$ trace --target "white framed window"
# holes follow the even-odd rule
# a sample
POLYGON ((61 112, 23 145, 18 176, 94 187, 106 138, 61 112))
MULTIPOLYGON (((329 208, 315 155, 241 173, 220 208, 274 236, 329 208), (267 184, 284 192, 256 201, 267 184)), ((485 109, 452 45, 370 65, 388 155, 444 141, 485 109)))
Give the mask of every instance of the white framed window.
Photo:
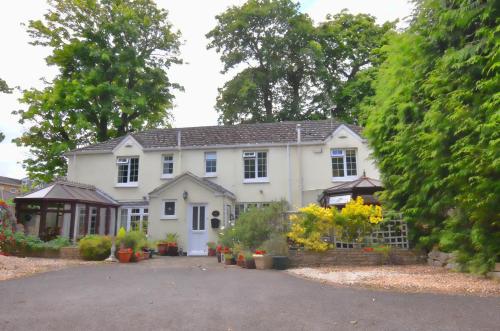
POLYGON ((352 180, 357 178, 357 170, 356 149, 331 149, 332 175, 332 180, 352 180))
POLYGON ((135 231, 142 230, 147 236, 148 232, 148 208, 143 206, 137 207, 125 207, 121 208, 120 227, 122 227, 128 231, 135 231))
POLYGON ((261 182, 269 182, 267 171, 267 152, 259 151, 261 152, 253 151, 251 152, 243 152, 244 170, 244 183, 261 182))
POLYGON ((173 177, 174 163, 173 155, 171 154, 167 155, 163 155, 162 158, 162 178, 171 178, 173 177))
POLYGON ((117 186, 138 186, 139 162, 139 157, 118 157, 116 163, 117 163, 118 171, 117 186))
POLYGON ((163 200, 162 203, 161 219, 175 219, 177 218, 176 213, 176 200, 163 200))
POLYGON ((208 177, 215 177, 217 172, 217 157, 216 152, 206 152, 205 155, 205 176, 208 177))

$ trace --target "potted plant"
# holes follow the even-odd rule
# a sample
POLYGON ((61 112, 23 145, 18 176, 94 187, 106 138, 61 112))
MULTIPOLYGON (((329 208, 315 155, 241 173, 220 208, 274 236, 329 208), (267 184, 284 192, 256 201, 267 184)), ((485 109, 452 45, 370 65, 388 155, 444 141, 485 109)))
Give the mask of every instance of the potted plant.
POLYGON ((232 263, 233 261, 233 257, 231 253, 224 253, 224 261, 225 265, 230 265, 234 263, 232 263))
POLYGON ((243 252, 239 252, 237 256, 236 263, 239 266, 244 268, 245 266, 245 257, 243 252))
POLYGON ((163 256, 167 255, 168 243, 164 241, 159 241, 157 245, 157 250, 159 255, 163 256))
POLYGON ((219 263, 221 263, 222 257, 222 245, 217 245, 216 250, 216 254, 218 262, 219 263))
POLYGON ((178 248, 177 244, 178 236, 176 233, 167 233, 166 240, 167 246, 167 250, 166 255, 171 256, 178 256, 178 248))
POLYGON ((279 270, 283 270, 287 269, 289 265, 288 250, 288 244, 285 236, 281 234, 275 233, 271 235, 270 239, 266 241, 265 245, 272 256, 273 264, 273 268, 279 270))
POLYGON ((255 261, 253 257, 253 254, 249 252, 247 252, 244 254, 245 264, 245 268, 250 269, 254 269, 256 268, 255 261))
POLYGON ((120 263, 129 263, 133 254, 133 250, 130 248, 122 248, 117 251, 118 258, 120 263))
POLYGON ((267 269, 271 269, 273 264, 273 260, 272 256, 268 255, 266 251, 261 249, 260 249, 255 251, 255 252, 252 256, 254 260, 256 268, 257 269, 262 270, 267 269))
POLYGON ((216 242, 209 242, 207 243, 208 249, 208 256, 216 256, 216 247, 217 247, 215 243, 216 242))

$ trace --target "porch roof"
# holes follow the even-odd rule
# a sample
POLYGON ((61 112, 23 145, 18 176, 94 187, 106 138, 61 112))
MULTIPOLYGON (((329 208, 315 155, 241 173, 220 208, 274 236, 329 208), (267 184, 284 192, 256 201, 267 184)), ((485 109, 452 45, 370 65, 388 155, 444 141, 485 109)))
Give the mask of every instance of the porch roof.
POLYGON ((174 178, 170 181, 161 185, 156 188, 148 194, 153 196, 159 193, 169 187, 180 181, 180 180, 184 178, 188 178, 212 191, 228 197, 232 199, 236 199, 236 195, 222 186, 206 179, 205 178, 201 178, 197 176, 190 172, 186 172, 174 178))
POLYGON ((27 202, 39 200, 46 201, 69 202, 75 202, 96 204, 112 206, 118 206, 119 204, 109 196, 92 185, 89 185, 73 182, 59 180, 48 185, 42 188, 37 189, 24 195, 14 199, 15 202, 27 202))
POLYGON ((341 193, 351 193, 355 191, 374 191, 383 190, 383 186, 381 181, 371 178, 363 176, 358 179, 351 181, 339 184, 325 190, 323 193, 329 195, 341 193))

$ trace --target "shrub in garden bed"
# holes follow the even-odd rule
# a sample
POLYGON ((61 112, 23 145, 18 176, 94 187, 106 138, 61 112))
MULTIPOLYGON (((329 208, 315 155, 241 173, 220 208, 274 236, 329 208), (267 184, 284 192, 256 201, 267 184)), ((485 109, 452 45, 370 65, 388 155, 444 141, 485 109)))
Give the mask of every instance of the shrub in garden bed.
POLYGON ((99 261, 103 260, 110 256, 110 252, 112 244, 111 240, 108 236, 92 235, 88 235, 82 238, 81 238, 78 244, 81 256, 86 260, 90 260, 99 261))

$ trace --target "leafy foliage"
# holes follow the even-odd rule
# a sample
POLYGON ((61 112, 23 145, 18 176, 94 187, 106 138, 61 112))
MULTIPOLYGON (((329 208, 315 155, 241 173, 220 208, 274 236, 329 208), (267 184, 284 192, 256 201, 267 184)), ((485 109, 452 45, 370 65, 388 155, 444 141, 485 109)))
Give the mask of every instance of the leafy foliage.
POLYGON ((358 121, 359 105, 364 98, 373 94, 371 83, 374 77, 374 66, 380 62, 380 54, 376 51, 385 41, 385 34, 393 29, 394 24, 388 23, 377 25, 374 17, 365 14, 353 15, 345 11, 333 16, 327 16, 327 20, 316 27, 308 15, 299 12, 299 4, 290 0, 249 0, 241 6, 234 6, 217 16, 217 26, 206 35, 210 41, 208 46, 220 53, 224 68, 223 72, 244 68, 220 89, 216 104, 220 122, 227 124, 246 122, 266 122, 282 120, 296 120, 324 118, 331 115, 353 123, 358 121))
MULTIPOLYGON (((0 78, 0 93, 11 93, 11 90, 7 84, 4 80, 0 78)), ((5 136, 1 131, 0 133, 0 142, 2 142, 4 140, 5 136)))
POLYGON ((484 273, 500 260, 500 186, 498 182, 500 165, 500 95, 498 91, 500 84, 499 31, 500 21, 499 8, 494 1, 459 0, 455 1, 421 0, 416 2, 417 8, 411 25, 408 30, 394 37, 384 51, 387 58, 380 68, 377 79, 375 96, 370 101, 367 134, 379 166, 386 187, 383 198, 390 208, 402 211, 408 216, 415 242, 429 249, 436 244, 446 251, 456 251, 465 270, 484 273))
POLYGON ((29 147, 32 157, 23 162, 30 177, 45 181, 65 174, 66 162, 62 155, 67 151, 86 144, 100 142, 137 130, 168 125, 169 113, 165 110, 172 106, 173 97, 171 90, 180 86, 170 82, 165 70, 173 64, 182 62, 178 59, 179 33, 173 32, 165 10, 158 9, 152 0, 105 0, 89 1, 67 0, 51 0, 51 8, 42 20, 29 21, 28 31, 33 40, 32 44, 51 48, 52 52, 46 59, 47 64, 59 68, 59 74, 42 90, 33 89, 25 90, 20 101, 28 106, 27 110, 20 110, 13 113, 20 116, 19 122, 30 127, 17 141, 17 145, 29 147))
POLYGON ((143 248, 148 247, 148 242, 145 234, 141 231, 129 231, 122 237, 117 236, 116 241, 116 245, 121 248, 128 248, 132 249, 134 253, 138 252, 142 252, 143 248))
POLYGON ((234 247, 238 245, 237 251, 247 249, 253 250, 261 246, 274 233, 282 233, 284 224, 283 215, 286 209, 285 202, 272 202, 269 206, 261 208, 251 208, 240 215, 234 226, 229 226, 223 230, 219 237, 219 242, 226 247, 234 247))
POLYGON ((107 236, 95 235, 88 235, 82 238, 81 238, 78 244, 81 256, 86 260, 93 260, 98 261, 103 260, 110 256, 111 247, 112 245, 111 239, 107 236))

